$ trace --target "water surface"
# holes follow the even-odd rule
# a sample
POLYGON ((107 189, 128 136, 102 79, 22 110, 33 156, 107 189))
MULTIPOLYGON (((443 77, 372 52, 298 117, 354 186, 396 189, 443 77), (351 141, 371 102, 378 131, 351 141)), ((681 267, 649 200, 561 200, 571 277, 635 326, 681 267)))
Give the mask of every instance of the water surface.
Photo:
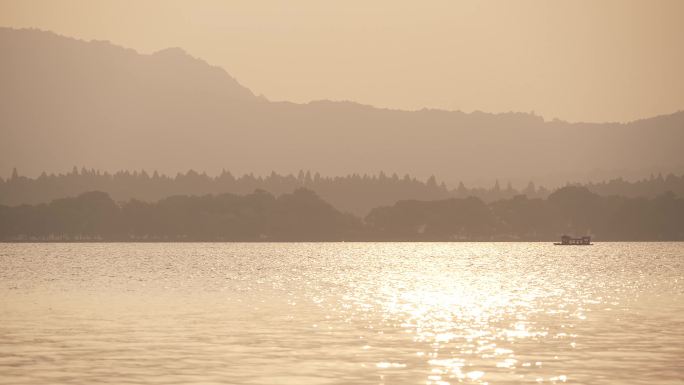
POLYGON ((684 243, 608 243, 585 247, 560 247, 539 243, 376 243, 284 244, 113 244, 0 244, 0 384, 184 383, 265 384, 424 384, 488 383, 681 384, 684 374, 684 243))

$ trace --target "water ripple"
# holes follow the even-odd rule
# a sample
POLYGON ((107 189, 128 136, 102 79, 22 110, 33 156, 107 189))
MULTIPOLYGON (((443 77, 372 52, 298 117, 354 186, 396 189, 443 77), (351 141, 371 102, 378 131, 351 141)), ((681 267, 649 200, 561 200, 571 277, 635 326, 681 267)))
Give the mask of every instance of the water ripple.
POLYGON ((597 244, 591 247, 558 247, 536 243, 452 243, 267 244, 0 244, 0 384, 182 383, 253 384, 478 384, 563 383, 621 384, 680 383, 684 375, 684 244, 670 243, 597 244))

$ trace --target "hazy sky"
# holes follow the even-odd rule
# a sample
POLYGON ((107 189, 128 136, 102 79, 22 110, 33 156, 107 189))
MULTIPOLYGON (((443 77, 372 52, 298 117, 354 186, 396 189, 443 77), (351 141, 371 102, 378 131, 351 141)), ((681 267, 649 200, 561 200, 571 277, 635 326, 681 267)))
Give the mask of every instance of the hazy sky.
POLYGON ((351 100, 383 107, 414 109, 429 107, 469 111, 533 111, 549 119, 556 117, 573 121, 626 121, 684 109, 684 0, 550 1, 338 1, 122 1, 69 0, 63 1, 0 0, 0 26, 35 27, 78 38, 106 40, 147 53, 176 45, 214 65, 222 66, 248 88, 273 100, 304 102, 321 99, 351 100))

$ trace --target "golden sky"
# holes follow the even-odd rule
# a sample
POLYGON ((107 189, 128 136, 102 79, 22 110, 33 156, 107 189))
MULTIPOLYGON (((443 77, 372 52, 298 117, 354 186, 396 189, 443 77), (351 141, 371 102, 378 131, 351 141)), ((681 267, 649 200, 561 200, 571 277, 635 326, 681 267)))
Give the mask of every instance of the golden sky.
POLYGON ((468 111, 534 111, 548 119, 557 118, 573 121, 626 121, 684 110, 684 0, 640 0, 486 1, 482 0, 420 1, 230 1, 74 0, 64 1, 0 0, 0 26, 39 28, 82 39, 106 40, 147 53, 176 45, 214 65, 222 66, 249 89, 270 99, 303 102, 322 99, 351 100, 382 107, 416 109, 426 107, 468 111))

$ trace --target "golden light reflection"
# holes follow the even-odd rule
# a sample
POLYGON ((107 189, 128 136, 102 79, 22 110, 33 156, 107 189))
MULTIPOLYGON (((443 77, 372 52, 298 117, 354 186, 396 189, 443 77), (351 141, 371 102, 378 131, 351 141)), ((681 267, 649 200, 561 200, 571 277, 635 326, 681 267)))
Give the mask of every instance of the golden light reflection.
MULTIPOLYGON (((577 298, 566 299, 567 288, 553 287, 548 290, 540 288, 534 273, 513 279, 505 269, 488 269, 479 275, 465 274, 456 267, 449 271, 434 271, 429 267, 398 270, 395 265, 389 274, 378 275, 372 286, 360 285, 345 297, 345 301, 354 303, 353 308, 376 314, 383 314, 384 322, 393 323, 411 335, 414 343, 423 349, 415 353, 416 362, 407 361, 399 363, 409 368, 427 365, 426 384, 443 384, 463 382, 480 383, 495 383, 504 376, 515 372, 520 379, 562 382, 567 380, 566 373, 539 377, 533 375, 542 368, 543 360, 530 360, 529 346, 552 335, 553 339, 567 340, 573 338, 571 333, 555 329, 551 335, 546 320, 552 317, 554 321, 565 319, 564 325, 572 327, 572 320, 586 320, 585 310, 577 298)), ((391 360, 377 362, 377 368, 389 369, 399 367, 391 360)), ((544 356, 544 360, 555 358, 544 356)))
POLYGON ((557 249, 533 244, 479 244, 236 245, 206 245, 201 259, 196 257, 196 245, 31 245, 36 252, 22 259, 9 252, 0 255, 6 280, 5 297, 0 348, 5 366, 0 383, 40 383, 63 367, 102 382, 116 382, 123 372, 133 382, 148 383, 150 378, 135 372, 143 355, 157 371, 153 381, 167 383, 188 381, 187 372, 196 373, 197 362, 204 362, 209 377, 197 377, 197 382, 319 384, 323 383, 436 384, 592 383, 600 375, 606 383, 639 384, 656 373, 663 383, 678 383, 682 372, 675 369, 683 357, 682 328, 674 327, 684 313, 681 282, 682 245, 632 245, 618 262, 604 263, 606 255, 621 253, 619 245, 598 246, 584 251, 586 255, 557 257, 557 249), (633 255, 636 249, 639 255, 670 255, 648 265, 633 255), (20 376, 35 375, 32 381, 20 381, 15 368, 23 368, 20 376), (176 267, 167 270, 171 254, 176 267), (56 250, 58 258, 43 258, 56 250), (642 287, 654 288, 651 296, 642 287))

